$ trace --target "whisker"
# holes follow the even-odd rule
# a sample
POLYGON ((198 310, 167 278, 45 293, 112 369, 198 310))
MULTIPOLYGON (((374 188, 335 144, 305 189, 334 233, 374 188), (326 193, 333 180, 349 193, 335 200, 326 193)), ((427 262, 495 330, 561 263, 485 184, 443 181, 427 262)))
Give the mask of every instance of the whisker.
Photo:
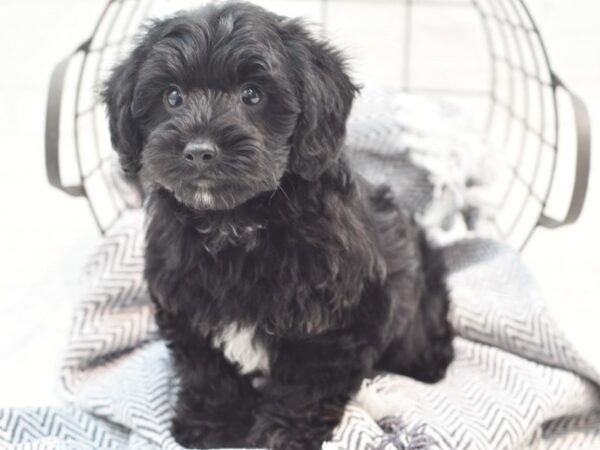
POLYGON ((276 190, 276 191, 279 190, 281 191, 288 201, 289 202, 291 201, 290 198, 285 190, 281 184, 279 184, 276 190))

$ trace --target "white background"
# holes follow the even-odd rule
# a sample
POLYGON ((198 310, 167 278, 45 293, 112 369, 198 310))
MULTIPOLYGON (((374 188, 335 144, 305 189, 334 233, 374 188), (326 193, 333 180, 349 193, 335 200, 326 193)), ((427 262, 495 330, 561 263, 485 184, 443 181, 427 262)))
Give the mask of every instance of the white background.
MULTIPOLYGON (((98 242, 99 236, 84 200, 71 198, 49 187, 45 177, 43 134, 46 96, 51 69, 55 63, 88 36, 106 0, 1 0, 0 10, 0 406, 57 404, 61 401, 56 394, 58 365, 64 349, 72 309, 79 296, 77 281, 86 257, 98 242)), ((538 230, 524 253, 524 258, 535 275, 565 331, 587 358, 600 367, 600 258, 600 166, 593 161, 591 180, 586 207, 577 225, 556 231, 538 230)), ((545 39, 554 68, 572 88, 582 96, 591 110, 593 127, 600 130, 600 29, 597 22, 600 15, 600 4, 593 0, 528 0, 529 5, 545 39)), ((360 13, 353 19, 360 23, 360 13)))

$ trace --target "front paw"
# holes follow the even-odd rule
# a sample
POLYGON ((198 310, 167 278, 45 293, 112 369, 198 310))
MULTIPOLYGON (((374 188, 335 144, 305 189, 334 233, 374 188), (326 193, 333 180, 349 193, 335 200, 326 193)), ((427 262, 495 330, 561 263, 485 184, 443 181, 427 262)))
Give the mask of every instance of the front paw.
POLYGON ((327 433, 320 435, 313 430, 306 432, 291 428, 296 425, 291 424, 271 424, 265 427, 261 427, 260 431, 256 428, 250 433, 250 437, 248 441, 250 445, 263 448, 268 448, 272 450, 320 450, 323 443, 331 433, 327 433))
POLYGON ((235 447, 245 447, 245 438, 250 425, 247 421, 238 421, 233 414, 229 417, 210 417, 205 418, 193 417, 180 418, 176 416, 173 420, 171 430, 173 436, 177 443, 188 448, 212 448, 235 447))
POLYGON ((307 406, 306 410, 290 410, 280 405, 267 411, 263 410, 256 418, 254 424, 249 433, 248 441, 250 445, 268 448, 274 450, 320 450, 323 442, 331 439, 334 428, 338 425, 344 410, 342 403, 325 407, 318 408, 307 406))

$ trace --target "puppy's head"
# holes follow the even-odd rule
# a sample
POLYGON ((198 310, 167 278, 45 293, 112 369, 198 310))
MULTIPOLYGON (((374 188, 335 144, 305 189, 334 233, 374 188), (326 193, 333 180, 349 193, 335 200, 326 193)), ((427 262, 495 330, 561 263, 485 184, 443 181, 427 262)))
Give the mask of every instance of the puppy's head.
POLYGON ((212 5, 190 13, 182 13, 150 25, 129 57, 115 68, 104 89, 103 96, 108 108, 112 143, 119 154, 122 167, 128 174, 140 171, 143 179, 167 189, 181 202, 194 209, 231 209, 262 192, 276 189, 283 174, 290 171, 308 180, 315 180, 338 156, 345 132, 345 124, 356 89, 345 72, 344 62, 339 53, 312 37, 299 21, 289 20, 248 3, 228 3, 220 6, 212 5))

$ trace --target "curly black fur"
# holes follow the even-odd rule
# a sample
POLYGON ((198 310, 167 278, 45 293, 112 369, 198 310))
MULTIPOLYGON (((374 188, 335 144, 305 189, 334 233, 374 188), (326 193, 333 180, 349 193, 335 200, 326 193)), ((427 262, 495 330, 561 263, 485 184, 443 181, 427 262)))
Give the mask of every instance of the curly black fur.
POLYGON ((326 43, 312 38, 300 21, 284 18, 247 3, 227 3, 173 16, 150 24, 130 56, 114 70, 102 94, 108 106, 112 140, 125 171, 139 173, 148 190, 148 224, 145 274, 157 312, 157 323, 171 350, 181 383, 173 423, 173 435, 183 445, 196 447, 259 446, 290 450, 313 450, 330 437, 352 395, 373 369, 388 370, 431 382, 441 379, 452 357, 452 332, 447 320, 448 300, 443 280, 444 266, 436 251, 428 247, 421 230, 399 209, 388 188, 372 186, 351 170, 341 152, 347 118, 357 89, 346 74, 343 57, 326 43), (229 354, 228 345, 244 330, 248 348, 265 355, 248 368, 229 354), (190 161, 183 156, 188 143, 209 143, 216 152, 210 161, 190 161), (241 103, 240 91, 250 85, 263 96, 257 105, 241 103), (173 109, 164 101, 171 85, 182 92, 183 104, 173 109))

